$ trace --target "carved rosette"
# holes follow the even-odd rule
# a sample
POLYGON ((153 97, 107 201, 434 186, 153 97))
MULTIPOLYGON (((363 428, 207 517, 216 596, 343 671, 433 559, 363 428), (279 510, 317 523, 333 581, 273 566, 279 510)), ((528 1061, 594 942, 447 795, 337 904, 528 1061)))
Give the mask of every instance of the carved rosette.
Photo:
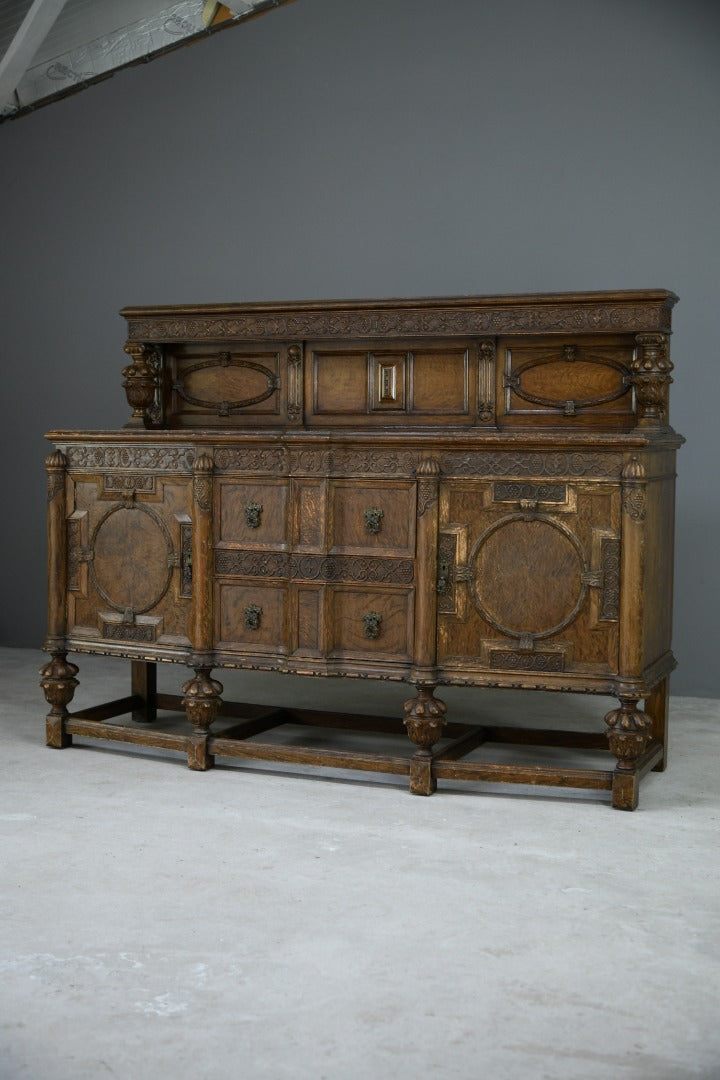
POLYGON ((650 738, 650 719, 637 709, 638 699, 621 698, 620 708, 612 710, 605 716, 605 721, 608 726, 607 736, 611 752, 618 758, 617 769, 623 771, 631 771, 635 769, 637 761, 645 751, 650 738))
POLYGON ((403 705, 405 716, 403 721, 410 738, 419 748, 418 753, 428 757, 432 747, 438 740, 447 721, 445 716, 447 709, 446 704, 433 696, 434 686, 419 686, 417 697, 407 700, 403 705))
POLYGON ((669 384, 673 381, 670 374, 674 367, 668 356, 668 344, 666 336, 662 334, 638 334, 635 339, 638 347, 636 355, 632 363, 632 381, 635 388, 640 417, 639 423, 648 426, 659 426, 667 421, 669 384))
POLYGON ((124 377, 123 385, 128 403, 134 411, 128 426, 144 426, 146 417, 156 401, 157 379, 157 366, 152 348, 140 343, 128 342, 123 349, 132 358, 132 363, 123 368, 122 373, 124 377))
POLYGON ((184 697, 182 701, 194 731, 202 735, 207 733, 219 710, 221 704, 222 684, 210 677, 210 667, 198 667, 194 677, 185 682, 182 687, 184 697))

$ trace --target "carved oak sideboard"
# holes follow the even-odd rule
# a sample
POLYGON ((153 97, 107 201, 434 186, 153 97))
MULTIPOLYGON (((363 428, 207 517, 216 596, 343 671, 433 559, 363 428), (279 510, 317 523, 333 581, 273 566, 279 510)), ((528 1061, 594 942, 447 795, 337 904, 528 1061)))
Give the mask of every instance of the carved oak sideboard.
POLYGON ((56 449, 48 458, 49 626, 42 683, 50 707, 47 744, 62 748, 79 736, 181 750, 194 770, 207 770, 219 755, 405 774, 415 794, 431 794, 438 781, 473 780, 606 790, 616 808, 635 809, 641 777, 665 766, 671 627, 675 453, 682 440, 668 424, 672 292, 650 291, 376 301, 129 308, 124 387, 133 415, 124 429, 110 432, 51 432, 56 449), (406 681, 415 687, 403 717, 383 719, 222 701, 218 667, 406 681), (447 715, 436 689, 448 685, 585 692, 618 698, 598 733, 468 724, 447 715), (69 714, 78 668, 66 658, 69 651, 130 659, 131 693, 123 699, 69 714), (373 732, 377 753, 280 739, 285 725, 373 732), (542 745, 597 751, 598 769, 533 763, 532 747, 542 745), (193 671, 180 696, 156 693, 156 662, 186 663, 193 671), (530 759, 522 765, 492 760, 492 743, 523 744, 530 759), (407 753, 382 751, 383 734, 402 732, 404 724, 410 739, 407 753))

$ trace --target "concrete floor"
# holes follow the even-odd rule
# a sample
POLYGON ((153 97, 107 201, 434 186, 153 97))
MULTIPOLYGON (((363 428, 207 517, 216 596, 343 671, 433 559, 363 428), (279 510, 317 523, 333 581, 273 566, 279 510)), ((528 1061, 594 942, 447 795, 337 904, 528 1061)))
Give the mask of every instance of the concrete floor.
MULTIPOLYGON (((40 653, 2 649, 3 780, 0 813, 2 888, 0 931, 0 1076, 5 1080, 185 1079, 402 1080, 418 1077, 507 1080, 675 1080, 720 1078, 720 890, 716 764, 720 747, 720 702, 675 698, 670 769, 645 779, 636 813, 612 812, 603 796, 448 786, 429 799, 410 797, 401 778, 279 769, 235 761, 204 774, 190 773, 177 755, 95 743, 55 752, 43 746, 45 706, 36 676, 40 653)), ((383 712, 399 710, 405 687, 253 674, 223 676, 227 697, 383 712)), ((605 700, 459 690, 443 693, 453 719, 485 716, 504 721, 526 708, 539 723, 601 730, 605 700)), ((127 693, 126 663, 76 656, 82 680, 74 708, 127 693)), ((170 666, 161 670, 163 689, 176 693, 184 671, 170 666)))

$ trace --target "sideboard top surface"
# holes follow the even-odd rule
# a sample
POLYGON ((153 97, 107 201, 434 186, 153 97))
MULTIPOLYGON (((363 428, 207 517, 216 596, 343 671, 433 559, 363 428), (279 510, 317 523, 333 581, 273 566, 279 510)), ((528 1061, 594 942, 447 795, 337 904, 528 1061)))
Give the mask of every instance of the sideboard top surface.
POLYGON ((670 312, 678 298, 673 292, 662 289, 533 294, 379 299, 143 306, 127 306, 119 313, 128 321, 130 341, 171 341, 182 340, 305 337, 338 339, 348 335, 440 337, 466 334, 543 333, 589 332, 593 333, 670 331, 670 312))

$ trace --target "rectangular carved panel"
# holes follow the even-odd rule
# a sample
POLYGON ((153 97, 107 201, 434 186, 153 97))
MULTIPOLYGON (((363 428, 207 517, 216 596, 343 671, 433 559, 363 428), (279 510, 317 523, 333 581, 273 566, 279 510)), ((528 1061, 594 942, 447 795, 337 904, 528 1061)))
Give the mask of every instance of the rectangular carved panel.
POLYGON ((620 567, 620 539, 604 538, 601 545, 601 559, 602 589, 599 616, 601 620, 617 621, 619 617, 620 567))

